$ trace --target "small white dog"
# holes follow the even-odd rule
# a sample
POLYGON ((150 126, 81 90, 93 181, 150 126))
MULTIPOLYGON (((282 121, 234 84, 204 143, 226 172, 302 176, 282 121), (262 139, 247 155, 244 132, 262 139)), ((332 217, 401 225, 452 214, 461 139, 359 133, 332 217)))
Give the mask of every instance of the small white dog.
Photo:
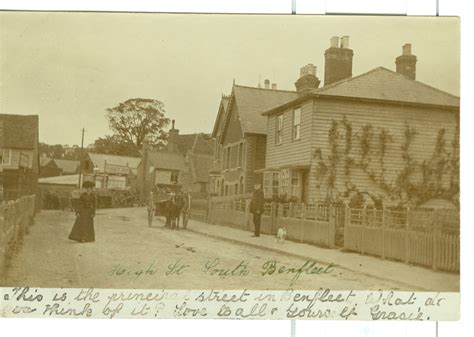
POLYGON ((285 243, 284 242, 286 238, 287 233, 286 232, 286 228, 284 227, 282 227, 278 229, 277 234, 277 242, 281 243, 285 243))

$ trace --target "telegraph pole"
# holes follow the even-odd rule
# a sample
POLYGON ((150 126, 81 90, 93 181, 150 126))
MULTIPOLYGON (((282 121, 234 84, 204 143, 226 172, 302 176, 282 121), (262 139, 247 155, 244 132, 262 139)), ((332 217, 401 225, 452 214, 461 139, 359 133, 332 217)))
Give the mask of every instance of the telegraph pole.
POLYGON ((81 144, 80 157, 79 174, 78 184, 78 188, 81 188, 82 173, 83 159, 83 154, 84 138, 85 128, 82 128, 81 132, 82 134, 81 144))

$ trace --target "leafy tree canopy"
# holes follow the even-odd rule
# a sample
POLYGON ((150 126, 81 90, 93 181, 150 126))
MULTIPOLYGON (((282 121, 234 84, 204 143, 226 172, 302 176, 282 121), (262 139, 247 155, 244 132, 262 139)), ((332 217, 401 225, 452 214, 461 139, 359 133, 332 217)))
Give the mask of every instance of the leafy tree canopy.
POLYGON ((163 129, 169 125, 169 119, 165 117, 164 105, 161 101, 153 99, 134 98, 121 103, 115 107, 107 109, 106 115, 109 121, 109 125, 114 134, 114 140, 122 144, 135 144, 136 148, 141 148, 146 135, 149 135, 151 144, 155 146, 162 145, 166 139, 167 135, 163 129))

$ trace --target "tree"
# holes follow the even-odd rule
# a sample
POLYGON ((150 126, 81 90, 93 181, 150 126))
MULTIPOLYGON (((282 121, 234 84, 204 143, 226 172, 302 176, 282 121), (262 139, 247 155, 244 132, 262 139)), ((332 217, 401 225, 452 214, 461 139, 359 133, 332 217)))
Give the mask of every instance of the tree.
POLYGON ((106 135, 104 138, 99 138, 95 140, 94 147, 94 151, 98 153, 118 155, 129 156, 140 156, 139 148, 136 144, 128 142, 123 142, 119 137, 106 135))
POLYGON ((146 135, 150 135, 151 145, 157 146, 162 145, 164 140, 166 140, 166 134, 163 130, 169 123, 169 119, 164 116, 164 105, 160 100, 150 99, 134 98, 121 103, 115 107, 107 109, 107 116, 111 130, 114 132, 113 140, 120 144, 135 144, 136 148, 141 148, 146 135))

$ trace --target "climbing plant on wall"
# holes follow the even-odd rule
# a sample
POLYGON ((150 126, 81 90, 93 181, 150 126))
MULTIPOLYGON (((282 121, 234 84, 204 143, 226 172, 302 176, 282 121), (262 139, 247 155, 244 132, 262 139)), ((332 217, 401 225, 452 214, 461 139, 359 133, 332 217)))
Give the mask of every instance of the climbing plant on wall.
POLYGON ((316 179, 320 187, 327 176, 327 185, 329 189, 333 198, 338 196, 332 194, 334 188, 338 179, 344 179, 346 190, 338 192, 340 197, 347 198, 350 193, 358 190, 351 180, 351 169, 356 167, 361 169, 380 190, 389 198, 417 204, 436 197, 452 198, 454 194, 458 193, 459 179, 459 131, 456 130, 454 139, 451 145, 451 153, 447 151, 446 128, 438 130, 434 149, 430 158, 419 163, 409 152, 419 132, 406 121, 399 148, 400 158, 403 163, 403 168, 399 171, 395 181, 390 182, 385 178, 386 168, 386 156, 388 149, 393 148, 394 139, 387 128, 376 128, 370 124, 363 125, 359 132, 355 133, 359 147, 355 158, 352 144, 354 136, 353 124, 344 116, 342 121, 333 120, 328 131, 328 155, 324 157, 322 149, 318 148, 312 153, 317 162, 316 179), (411 178, 418 169, 422 169, 422 181, 412 182, 411 178), (443 188, 443 179, 448 173, 450 177, 450 189, 443 188), (338 175, 337 167, 341 160, 343 156, 344 175, 338 175), (342 134, 346 143, 342 149, 339 143, 342 134), (340 127, 344 129, 342 133, 339 129, 340 127), (378 170, 373 168, 377 166, 378 170))

